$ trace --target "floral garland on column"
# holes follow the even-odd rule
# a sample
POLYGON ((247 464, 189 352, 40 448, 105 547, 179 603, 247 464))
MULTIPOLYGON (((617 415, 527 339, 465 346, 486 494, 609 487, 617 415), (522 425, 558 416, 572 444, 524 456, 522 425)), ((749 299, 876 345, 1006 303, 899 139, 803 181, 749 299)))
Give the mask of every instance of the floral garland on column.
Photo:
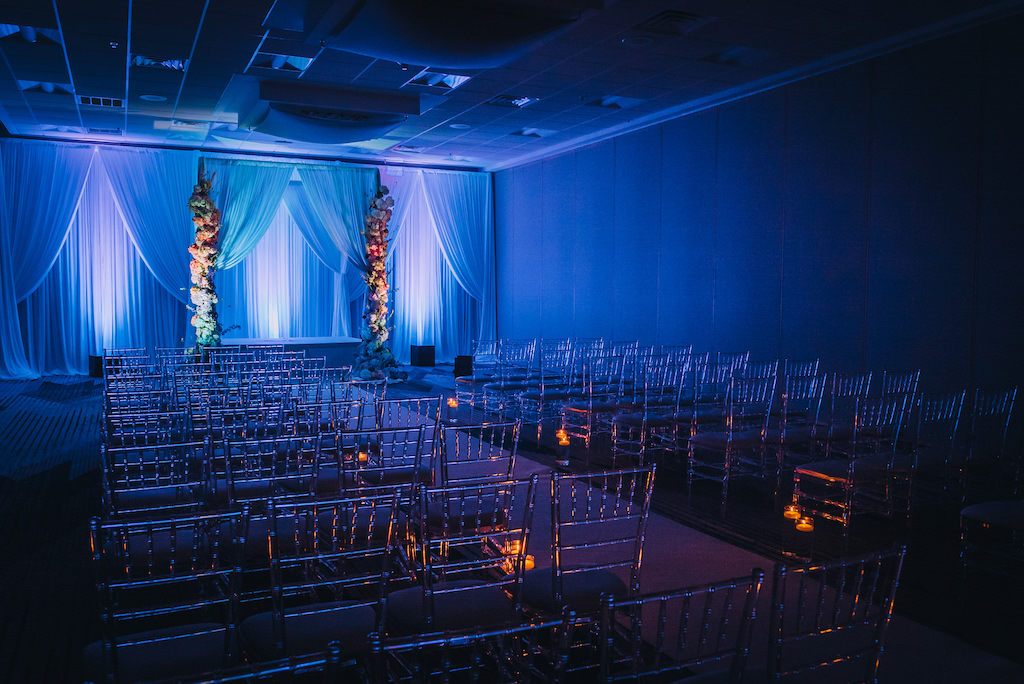
POLYGON ((193 220, 196 229, 195 242, 187 248, 193 258, 190 264, 191 280, 190 298, 193 305, 190 309, 194 311, 191 321, 196 330, 197 348, 219 345, 221 330, 216 309, 218 300, 213 281, 218 255, 218 243, 221 215, 209 195, 212 184, 213 176, 206 178, 204 167, 200 165, 198 182, 188 203, 189 209, 194 213, 193 220))
POLYGON ((389 286, 386 268, 388 229, 394 203, 386 186, 380 186, 370 204, 370 210, 365 220, 367 270, 365 278, 367 289, 366 312, 363 317, 366 323, 361 330, 361 340, 356 354, 353 373, 356 378, 365 380, 376 379, 404 379, 408 375, 400 369, 394 355, 386 345, 389 336, 388 321, 389 286))

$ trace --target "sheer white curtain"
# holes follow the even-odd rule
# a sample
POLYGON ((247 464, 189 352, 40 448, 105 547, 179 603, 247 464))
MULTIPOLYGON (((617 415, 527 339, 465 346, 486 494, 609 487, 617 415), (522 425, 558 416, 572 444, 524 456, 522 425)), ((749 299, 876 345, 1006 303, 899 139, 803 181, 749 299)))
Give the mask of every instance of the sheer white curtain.
POLYGON ((474 333, 478 339, 492 339, 495 334, 495 289, 492 186, 489 174, 423 170, 422 175, 424 186, 424 197, 432 215, 434 228, 444 256, 454 276, 465 290, 480 303, 479 327, 474 333))
POLYGON ((218 273, 219 317, 225 327, 239 326, 226 332, 224 342, 230 343, 231 338, 260 338, 349 336, 348 312, 341 275, 328 268, 306 242, 303 233, 284 204, 281 204, 263 238, 238 265, 229 270, 218 273))
MULTIPOLYGON (((260 241, 277 212, 294 167, 293 164, 217 158, 203 158, 207 177, 215 173, 210 194, 221 214, 222 219, 219 243, 220 252, 217 264, 218 272, 230 269, 241 261, 260 241)), ((187 194, 182 201, 187 202, 187 194)))
POLYGON ((364 224, 370 201, 378 189, 379 177, 377 169, 363 167, 298 165, 298 172, 312 208, 338 251, 361 272, 366 272, 364 224))
POLYGON ((105 348, 183 346, 187 322, 187 309, 154 276, 134 245, 115 201, 111 185, 98 165, 86 183, 65 243, 54 264, 38 288, 21 303, 20 310, 29 364, 35 371, 45 374, 88 373, 88 355, 101 355, 105 348))
POLYGON ((3 209, 0 213, 0 293, 0 312, 5 317, 0 330, 0 378, 29 378, 39 375, 27 358, 21 336, 17 303, 37 288, 53 265, 67 236, 70 223, 90 170, 95 151, 91 146, 60 144, 39 141, 1 140, 0 145, 0 165, 3 169, 3 209))
POLYGON ((134 244, 156 278, 168 292, 184 303, 189 301, 190 256, 186 249, 194 241, 195 229, 187 202, 198 174, 198 153, 191 151, 163 150, 140 148, 101 147, 99 153, 120 211, 134 244))

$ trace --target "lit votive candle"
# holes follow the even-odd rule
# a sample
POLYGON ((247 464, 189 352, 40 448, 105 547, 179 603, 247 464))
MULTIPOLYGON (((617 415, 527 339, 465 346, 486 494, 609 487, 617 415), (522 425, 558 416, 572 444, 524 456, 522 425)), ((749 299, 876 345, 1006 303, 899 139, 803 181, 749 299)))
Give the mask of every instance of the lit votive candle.
POLYGON ((535 560, 533 555, 526 555, 524 562, 524 570, 532 570, 535 566, 535 560))
POLYGON ((785 505, 784 509, 783 514, 785 518, 795 520, 801 517, 801 512, 799 506, 795 504, 785 505))
POLYGON ((814 523, 813 518, 809 517, 801 517, 796 520, 796 530, 803 532, 810 532, 814 530, 814 523))
POLYGON ((364 463, 368 461, 368 456, 367 452, 363 451, 359 451, 357 457, 357 458, 359 462, 364 463))

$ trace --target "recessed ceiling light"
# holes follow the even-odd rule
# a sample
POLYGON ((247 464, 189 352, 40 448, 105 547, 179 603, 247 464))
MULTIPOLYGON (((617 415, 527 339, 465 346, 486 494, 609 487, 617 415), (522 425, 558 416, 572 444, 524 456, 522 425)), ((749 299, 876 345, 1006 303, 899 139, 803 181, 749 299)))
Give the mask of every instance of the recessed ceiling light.
POLYGON ((162 102, 168 99, 164 96, 153 94, 143 94, 139 96, 139 99, 150 102, 162 102))
POLYGON ((460 130, 465 130, 471 128, 470 124, 462 123, 453 123, 448 125, 451 129, 460 130))

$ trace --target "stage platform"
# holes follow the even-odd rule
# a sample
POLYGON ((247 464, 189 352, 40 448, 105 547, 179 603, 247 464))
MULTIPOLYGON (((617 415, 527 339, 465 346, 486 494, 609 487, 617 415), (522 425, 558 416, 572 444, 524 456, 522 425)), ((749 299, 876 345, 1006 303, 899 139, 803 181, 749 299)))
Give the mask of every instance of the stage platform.
POLYGON ((221 345, 282 345, 285 351, 297 351, 304 350, 309 357, 324 357, 328 367, 352 365, 359 342, 359 338, 349 337, 297 337, 275 338, 240 338, 222 337, 221 345))

